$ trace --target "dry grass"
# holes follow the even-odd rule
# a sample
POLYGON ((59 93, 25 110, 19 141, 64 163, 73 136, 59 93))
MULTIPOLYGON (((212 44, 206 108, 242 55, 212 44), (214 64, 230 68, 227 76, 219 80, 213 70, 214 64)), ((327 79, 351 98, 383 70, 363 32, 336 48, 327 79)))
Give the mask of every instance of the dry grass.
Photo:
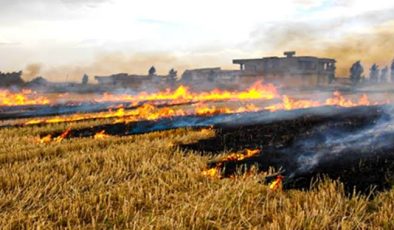
MULTIPOLYGON (((193 152, 187 152, 179 149, 176 144, 191 142, 206 137, 206 132, 187 130, 178 130, 125 137, 112 137, 102 140, 90 138, 67 140, 60 143, 40 144, 35 143, 35 136, 43 131, 63 130, 66 126, 60 124, 51 126, 4 129, 0 130, 0 226, 5 229, 58 228, 93 228, 142 229, 146 228, 177 229, 240 229, 244 228, 271 229, 355 229, 359 228, 394 229, 394 189, 380 194, 371 200, 362 196, 346 197, 341 184, 334 181, 325 181, 310 191, 286 191, 272 192, 262 182, 264 175, 240 176, 234 179, 214 180, 203 177, 200 173, 209 157, 193 152)), ((88 122, 76 125, 87 126, 94 123, 88 122)))

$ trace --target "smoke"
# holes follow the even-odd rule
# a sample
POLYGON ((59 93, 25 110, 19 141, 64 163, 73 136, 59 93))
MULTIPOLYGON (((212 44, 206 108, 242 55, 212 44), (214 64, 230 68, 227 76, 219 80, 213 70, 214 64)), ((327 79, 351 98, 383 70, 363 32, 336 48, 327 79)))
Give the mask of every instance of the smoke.
POLYGON ((42 65, 38 63, 35 63, 27 65, 23 71, 23 76, 24 80, 29 81, 36 77, 40 74, 42 67, 42 65))
POLYGON ((337 128, 329 129, 328 130, 323 127, 316 127, 312 132, 314 134, 307 138, 299 140, 294 146, 290 147, 287 151, 298 153, 297 163, 298 167, 294 174, 303 173, 313 170, 316 167, 326 161, 333 161, 346 158, 358 157, 362 156, 364 159, 380 153, 382 154, 392 147, 394 132, 394 124, 393 107, 386 107, 384 113, 378 121, 366 127, 362 127, 357 130, 344 131, 337 128), (325 133, 321 133, 323 129, 325 133))
MULTIPOLYGON (((305 22, 277 23, 270 25, 263 25, 256 29, 251 35, 251 46, 253 49, 266 50, 268 53, 277 55, 287 50, 296 50, 298 55, 317 56, 322 57, 333 58, 337 60, 337 76, 344 77, 349 76, 349 70, 352 64, 358 60, 362 61, 365 71, 375 62, 381 66, 389 65, 394 57, 394 31, 392 30, 394 23, 393 8, 381 11, 374 11, 348 18, 340 18, 326 22, 322 21, 316 22, 305 22)), ((368 75, 368 72, 363 73, 368 75)))
MULTIPOLYGON (((368 70, 373 63, 377 63, 381 66, 390 65, 394 55, 394 47, 391 45, 394 44, 394 31, 377 30, 370 34, 355 34, 346 36, 343 40, 337 43, 329 43, 323 44, 323 49, 311 49, 299 47, 299 50, 305 53, 312 53, 315 55, 325 57, 332 57, 338 60, 337 67, 337 76, 349 76, 349 70, 351 65, 358 60, 361 60, 364 65, 364 69, 368 70)), ((368 75, 368 72, 364 72, 365 75, 368 75)))
POLYGON ((181 75, 184 70, 191 68, 209 67, 225 66, 232 62, 225 58, 208 55, 188 54, 180 55, 176 55, 169 53, 140 53, 129 55, 122 53, 107 53, 103 54, 97 55, 93 62, 89 64, 79 65, 68 65, 52 67, 47 67, 42 71, 44 76, 49 79, 57 81, 80 81, 81 78, 85 73, 91 76, 110 75, 116 73, 127 73, 132 74, 147 75, 150 67, 155 66, 158 74, 163 75, 168 74, 169 70, 173 68, 178 71, 178 75, 181 75), (216 64, 213 66, 212 62, 216 64))

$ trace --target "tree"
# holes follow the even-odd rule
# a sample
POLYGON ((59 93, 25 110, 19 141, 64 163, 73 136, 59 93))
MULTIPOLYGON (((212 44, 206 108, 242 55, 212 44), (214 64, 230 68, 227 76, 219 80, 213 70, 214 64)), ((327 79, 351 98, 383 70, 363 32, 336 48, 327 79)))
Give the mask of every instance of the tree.
POLYGON ((350 78, 353 84, 354 85, 358 84, 362 78, 361 76, 364 70, 360 62, 361 61, 356 61, 358 62, 354 63, 350 69, 350 78))
POLYGON ((155 76, 156 74, 156 70, 154 66, 150 67, 150 68, 148 72, 148 75, 151 76, 155 76))
POLYGON ((86 74, 84 74, 82 78, 82 85, 87 85, 89 80, 89 76, 86 74))
POLYGON ((370 69, 370 81, 376 83, 378 82, 379 75, 380 71, 378 66, 377 64, 373 64, 370 69))
POLYGON ((388 82, 388 76, 389 78, 388 74, 389 70, 388 66, 386 66, 381 70, 380 77, 380 82, 388 82))
POLYGON ((172 68, 169 72, 168 75, 169 79, 171 80, 175 80, 177 76, 177 71, 172 68))

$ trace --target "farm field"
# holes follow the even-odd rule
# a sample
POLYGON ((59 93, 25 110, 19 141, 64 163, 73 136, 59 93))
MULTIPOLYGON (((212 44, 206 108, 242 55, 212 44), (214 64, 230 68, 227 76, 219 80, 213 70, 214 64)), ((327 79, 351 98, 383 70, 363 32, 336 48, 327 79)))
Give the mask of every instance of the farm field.
POLYGON ((65 139, 60 142, 40 143, 36 140, 41 133, 63 131, 68 127, 77 128, 93 126, 106 121, 86 121, 78 123, 54 124, 39 126, 4 128, 0 130, 0 224, 4 229, 67 228, 71 229, 86 228, 148 229, 152 228, 173 229, 238 229, 242 228, 303 229, 330 229, 337 228, 350 229, 361 228, 394 229, 394 189, 385 191, 369 196, 360 194, 346 195, 342 184, 336 181, 325 179, 311 186, 311 190, 272 190, 264 182, 264 178, 273 172, 253 172, 223 179, 205 177, 201 172, 205 169, 207 161, 215 156, 202 152, 182 149, 178 145, 191 143, 214 136, 214 131, 207 129, 181 129, 121 137, 111 136, 97 139, 90 137, 85 138, 65 139))

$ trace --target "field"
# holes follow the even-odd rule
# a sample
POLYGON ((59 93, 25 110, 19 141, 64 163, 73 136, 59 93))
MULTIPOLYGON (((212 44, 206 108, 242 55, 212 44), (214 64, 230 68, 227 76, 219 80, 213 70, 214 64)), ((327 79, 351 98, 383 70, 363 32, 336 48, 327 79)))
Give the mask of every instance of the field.
MULTIPOLYGON (((394 229, 394 189, 371 196, 355 194, 351 196, 345 195, 343 186, 339 181, 324 180, 311 186, 311 190, 305 191, 298 190, 272 191, 263 181, 268 173, 254 173, 226 179, 214 179, 203 176, 201 172, 206 166, 206 162, 214 156, 195 151, 182 150, 178 145, 184 143, 191 143, 215 135, 213 131, 182 129, 123 137, 110 137, 102 139, 86 138, 78 138, 43 144, 37 142, 37 136, 41 133, 64 130, 67 124, 54 124, 52 125, 0 129, 0 225, 5 229, 62 228, 76 229, 81 228, 152 229, 239 229, 246 228, 267 229, 356 229, 361 228, 394 229)), ((101 123, 98 121, 88 121, 68 124, 67 127, 86 127, 101 123)))

